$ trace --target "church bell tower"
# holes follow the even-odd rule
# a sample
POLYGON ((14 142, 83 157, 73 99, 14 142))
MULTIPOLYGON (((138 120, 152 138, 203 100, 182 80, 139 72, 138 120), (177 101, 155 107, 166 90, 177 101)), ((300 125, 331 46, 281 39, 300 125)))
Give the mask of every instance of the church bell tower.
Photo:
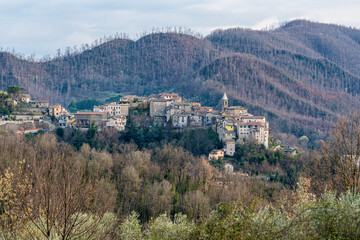
POLYGON ((227 107, 228 109, 228 99, 226 93, 227 92, 225 92, 222 99, 221 104, 221 110, 223 113, 226 109, 227 107))

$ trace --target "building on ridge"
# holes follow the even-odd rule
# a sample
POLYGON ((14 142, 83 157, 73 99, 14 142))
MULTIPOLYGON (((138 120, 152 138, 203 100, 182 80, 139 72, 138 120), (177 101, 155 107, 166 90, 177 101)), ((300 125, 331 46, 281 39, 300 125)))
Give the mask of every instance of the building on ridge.
POLYGON ((106 123, 108 119, 108 113, 106 112, 78 112, 74 114, 75 120, 75 127, 78 128, 89 128, 91 125, 93 121, 97 127, 103 127, 106 123))
POLYGON ((228 107, 228 98, 226 94, 226 92, 224 92, 224 94, 222 98, 221 105, 221 111, 224 112, 225 112, 225 111, 228 107))
MULTIPOLYGON (((225 92, 220 102, 222 109, 221 114, 221 118, 217 120, 217 131, 219 135, 219 139, 232 149, 233 141, 240 144, 248 140, 251 140, 259 144, 263 144, 268 149, 269 128, 269 124, 264 116, 254 116, 248 112, 248 108, 241 106, 228 106, 228 98, 225 92)), ((228 152, 232 154, 232 151, 228 150, 228 152)), ((227 155, 231 155, 229 154, 226 152, 227 155)))

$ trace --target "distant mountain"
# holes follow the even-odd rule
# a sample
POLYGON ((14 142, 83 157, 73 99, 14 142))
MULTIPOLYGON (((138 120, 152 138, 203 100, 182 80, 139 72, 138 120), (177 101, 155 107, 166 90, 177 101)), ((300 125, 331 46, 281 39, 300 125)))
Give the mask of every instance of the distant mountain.
POLYGON ((238 28, 225 30, 217 30, 206 38, 212 41, 217 47, 228 48, 232 51, 250 53, 256 55, 260 54, 265 51, 280 50, 286 50, 293 53, 297 53, 308 57, 317 58, 321 57, 326 58, 353 73, 360 74, 360 31, 356 29, 344 27, 339 25, 318 23, 302 20, 296 20, 286 24, 279 28, 272 31, 256 31, 238 28))
POLYGON ((5 89, 10 85, 20 85, 26 88, 33 97, 67 105, 70 101, 103 96, 110 93, 131 93, 143 95, 167 91, 175 91, 188 98, 199 97, 203 104, 217 106, 223 92, 227 91, 231 104, 239 104, 249 107, 249 111, 269 117, 273 134, 282 132, 291 133, 297 136, 306 135, 313 139, 325 136, 334 120, 340 116, 360 107, 359 95, 360 89, 360 30, 331 24, 316 23, 297 19, 271 31, 257 31, 239 28, 222 30, 217 30, 203 39, 184 34, 174 33, 158 33, 150 34, 136 41, 125 39, 115 39, 79 53, 66 55, 44 62, 31 62, 19 59, 8 53, 0 53, 0 89, 5 89))

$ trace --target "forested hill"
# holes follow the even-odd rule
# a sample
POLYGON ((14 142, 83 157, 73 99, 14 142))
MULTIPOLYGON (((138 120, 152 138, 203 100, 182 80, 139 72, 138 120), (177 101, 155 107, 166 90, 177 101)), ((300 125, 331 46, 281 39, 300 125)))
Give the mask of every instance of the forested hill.
POLYGON ((40 62, 25 61, 7 53, 0 53, 0 89, 5 89, 10 85, 22 85, 35 98, 58 102, 67 105, 70 101, 102 96, 111 93, 131 93, 143 95, 167 91, 179 92, 185 97, 199 97, 203 104, 216 106, 223 92, 227 91, 230 98, 230 104, 239 104, 249 107, 252 112, 267 116, 274 132, 290 132, 296 135, 325 135, 334 119, 350 110, 358 109, 360 105, 358 93, 360 92, 360 30, 335 25, 296 20, 270 31, 257 31, 239 28, 215 31, 203 39, 181 33, 154 33, 145 36, 136 41, 126 39, 116 38, 75 54, 67 54, 51 60, 40 62))

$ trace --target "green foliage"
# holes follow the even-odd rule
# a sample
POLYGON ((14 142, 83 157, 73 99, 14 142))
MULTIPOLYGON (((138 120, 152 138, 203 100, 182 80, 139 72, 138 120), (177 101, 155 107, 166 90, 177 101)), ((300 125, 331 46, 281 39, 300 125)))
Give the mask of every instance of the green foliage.
POLYGON ((308 137, 304 135, 303 137, 302 135, 299 139, 299 143, 300 143, 302 147, 306 149, 307 147, 309 142, 309 138, 308 137))
POLYGON ((139 216, 140 215, 135 212, 132 212, 121 225, 119 229, 118 234, 119 239, 126 240, 141 240, 144 238, 144 234, 142 232, 142 226, 140 225, 139 216))
POLYGON ((116 95, 118 96, 111 97, 106 99, 105 102, 106 103, 119 102, 119 99, 123 96, 121 95, 116 95))
POLYGON ((10 97, 8 96, 10 95, 3 93, 0 92, 0 114, 6 115, 10 115, 13 111, 14 110, 14 106, 11 104, 7 106, 6 104, 6 100, 10 97))
POLYGON ((223 147, 222 143, 219 140, 218 134, 215 132, 210 128, 206 129, 204 129, 188 130, 184 131, 181 137, 177 143, 177 144, 181 146, 195 155, 195 156, 206 155, 212 150, 215 149, 219 149, 223 147))
POLYGON ((289 209, 282 206, 277 208, 268 206, 264 207, 259 207, 256 201, 246 205, 240 202, 235 203, 231 205, 220 205, 216 211, 212 213, 205 223, 199 227, 197 239, 212 239, 216 240, 225 239, 360 239, 360 219, 359 215, 360 207, 360 194, 348 192, 337 197, 335 192, 326 192, 317 200, 308 190, 309 185, 306 179, 302 184, 301 179, 295 197, 296 201, 289 209))
POLYGON ((92 111, 94 106, 100 105, 104 104, 103 103, 95 99, 87 99, 80 101, 76 102, 72 101, 69 105, 68 108, 70 112, 82 111, 87 110, 92 111))
POLYGON ((196 227, 194 223, 187 219, 186 215, 180 214, 175 214, 173 221, 167 214, 163 214, 153 219, 150 223, 147 230, 142 231, 142 227, 139 220, 138 221, 139 214, 132 212, 121 225, 119 229, 118 234, 119 239, 124 240, 144 240, 142 239, 151 240, 182 240, 191 239, 192 234, 194 234, 196 227))
POLYGON ((285 155, 283 151, 274 151, 266 148, 262 145, 250 142, 236 146, 236 150, 233 158, 229 159, 236 169, 240 169, 251 174, 266 174, 270 176, 270 180, 277 182, 279 181, 285 185, 295 188, 299 177, 300 171, 302 164, 302 160, 294 157, 285 155), (274 167, 281 167, 282 172, 277 171, 279 170, 274 171, 274 167))
POLYGON ((211 215, 200 229, 198 239, 212 239, 217 240, 224 239, 277 239, 281 236, 280 231, 286 226, 282 218, 281 212, 269 207, 265 207, 259 211, 255 210, 256 202, 252 202, 247 206, 239 202, 231 205, 223 204, 219 206, 217 210, 211 215))
POLYGON ((264 145, 260 145, 255 143, 245 143, 247 144, 236 145, 236 150, 234 154, 235 164, 239 166, 243 165, 244 162, 249 162, 250 164, 255 163, 261 163, 265 160, 267 160, 268 151, 266 149, 264 145))
POLYGON ((128 127, 125 133, 120 136, 120 141, 129 142, 133 142, 137 144, 140 148, 147 147, 150 145, 166 143, 172 143, 176 146, 180 146, 189 151, 196 156, 207 155, 211 150, 221 148, 224 146, 220 143, 217 133, 210 128, 206 129, 188 130, 180 131, 171 130, 169 131, 159 126, 143 127, 138 127, 131 123, 129 123, 128 127))
POLYGON ((85 137, 84 133, 80 130, 78 129, 74 129, 69 135, 70 138, 68 139, 70 144, 74 146, 79 150, 81 147, 87 140, 85 137))
POLYGON ((209 162, 212 166, 220 170, 221 172, 224 168, 224 165, 225 163, 223 159, 221 158, 212 158, 209 162))
POLYGON ((58 137, 63 138, 64 136, 64 129, 60 127, 56 128, 55 132, 58 137))
POLYGON ((282 151, 277 151, 270 153, 270 155, 268 159, 268 162, 271 164, 275 165, 277 163, 283 163, 284 161, 284 152, 282 151))
POLYGON ((19 86, 11 85, 13 86, 9 86, 7 90, 8 94, 9 94, 15 97, 16 98, 18 98, 21 94, 24 90, 25 92, 25 88, 19 86))
POLYGON ((294 166, 290 166, 290 167, 286 169, 286 175, 281 176, 280 179, 282 183, 291 187, 291 188, 295 188, 297 182, 299 177, 299 169, 294 166))
POLYGON ((191 239, 191 235, 192 235, 195 229, 195 224, 187 219, 186 215, 180 214, 175 214, 173 222, 168 215, 162 214, 150 223, 149 229, 146 235, 147 239, 152 240, 174 240, 172 239, 182 240, 191 239))
POLYGON ((98 130, 98 127, 94 121, 92 122, 91 123, 91 124, 88 130, 87 131, 87 139, 89 143, 93 143, 92 142, 98 130))

